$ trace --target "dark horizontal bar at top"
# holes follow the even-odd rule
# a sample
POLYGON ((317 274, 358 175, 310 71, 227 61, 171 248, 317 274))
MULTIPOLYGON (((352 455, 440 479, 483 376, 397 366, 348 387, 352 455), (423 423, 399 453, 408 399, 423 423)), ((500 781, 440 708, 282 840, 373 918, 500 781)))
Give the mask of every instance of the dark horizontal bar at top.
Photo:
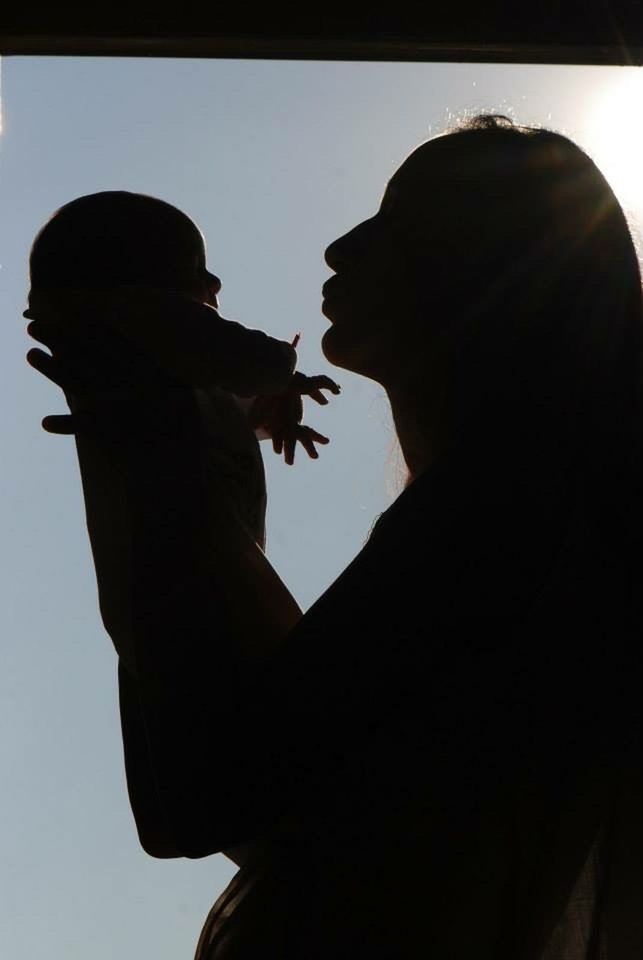
POLYGON ((643 50, 643 0, 540 0, 531 4, 512 0, 370 0, 367 7, 362 0, 271 0, 270 4, 224 3, 211 0, 196 11, 188 4, 143 3, 139 0, 129 0, 124 10, 117 2, 85 4, 74 9, 68 4, 25 2, 5 0, 0 7, 0 54, 187 57, 344 60, 482 61, 540 63, 642 64, 643 50))
POLYGON ((167 57, 250 59, 389 61, 533 63, 552 64, 643 65, 643 32, 634 42, 626 42, 623 36, 616 42, 592 43, 467 41, 449 42, 411 37, 380 38, 315 36, 259 36, 207 35, 193 36, 124 35, 0 34, 0 55, 167 57))

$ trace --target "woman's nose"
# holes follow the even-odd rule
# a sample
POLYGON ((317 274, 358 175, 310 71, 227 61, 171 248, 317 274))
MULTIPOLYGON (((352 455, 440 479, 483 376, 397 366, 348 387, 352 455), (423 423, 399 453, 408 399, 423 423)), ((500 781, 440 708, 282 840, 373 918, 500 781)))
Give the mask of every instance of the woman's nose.
POLYGON ((368 239, 371 220, 359 223, 346 233, 331 243, 325 251, 325 261, 330 268, 336 272, 348 261, 362 256, 364 252, 364 246, 368 239))
POLYGON ((326 263, 333 271, 337 272, 345 258, 344 241, 346 234, 331 243, 327 248, 324 255, 326 263))

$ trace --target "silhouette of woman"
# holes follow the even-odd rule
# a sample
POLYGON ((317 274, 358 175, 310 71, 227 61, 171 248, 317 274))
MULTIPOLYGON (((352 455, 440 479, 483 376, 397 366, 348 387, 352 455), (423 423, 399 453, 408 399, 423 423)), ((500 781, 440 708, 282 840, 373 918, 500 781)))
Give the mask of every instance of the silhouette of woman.
POLYGON ((329 246, 323 311, 331 323, 321 343, 329 361, 378 381, 387 390, 409 475, 408 487, 378 521, 364 549, 306 614, 301 614, 259 550, 208 499, 194 455, 192 404, 173 393, 158 431, 139 396, 96 415, 118 425, 118 457, 128 481, 133 668, 120 670, 124 738, 131 799, 143 845, 152 855, 198 857, 244 844, 242 867, 206 921, 197 952, 199 960, 426 957, 507 960, 639 960, 643 953, 643 869, 640 618, 641 279, 624 213, 602 175, 581 150, 561 135, 485 115, 418 147, 391 178, 377 213, 329 246))

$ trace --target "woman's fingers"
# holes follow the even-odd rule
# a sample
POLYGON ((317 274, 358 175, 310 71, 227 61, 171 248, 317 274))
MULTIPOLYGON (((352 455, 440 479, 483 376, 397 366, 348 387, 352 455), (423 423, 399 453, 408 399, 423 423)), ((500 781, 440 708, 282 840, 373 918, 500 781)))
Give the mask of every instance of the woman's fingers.
POLYGON ((68 387, 68 383, 63 371, 61 370, 60 365, 51 355, 38 348, 33 348, 27 352, 26 358, 29 364, 48 379, 64 390, 68 387))
POLYGON ((321 405, 327 405, 329 402, 328 398, 319 390, 313 389, 309 394, 310 398, 314 400, 321 405))
POLYGON ((31 321, 27 327, 27 332, 32 338, 53 350, 57 347, 69 341, 74 332, 72 328, 74 325, 72 319, 65 323, 59 319, 55 318, 49 319, 36 319, 31 321))
MULTIPOLYGON (((63 390, 66 394, 73 393, 82 393, 87 386, 86 378, 72 373, 67 364, 62 362, 58 357, 51 355, 45 351, 38 348, 32 348, 26 355, 27 362, 35 369, 63 390)), ((88 377, 91 385, 91 370, 88 377)))
MULTIPOLYGON (((28 335, 37 341, 48 346, 47 326, 43 321, 34 320, 28 324, 27 329, 28 335)), ((27 317, 28 313, 26 310, 23 316, 27 317)))
MULTIPOLYGON (((69 388, 68 378, 61 372, 60 365, 51 355, 38 348, 33 348, 27 354, 26 358, 29 364, 48 379, 65 391, 69 388)), ((66 413, 66 415, 54 415, 46 416, 42 421, 42 427, 47 432, 60 435, 71 435, 78 432, 79 426, 78 419, 66 413)))
POLYGON ((45 431, 53 434, 62 435, 72 435, 78 432, 77 418, 70 415, 51 415, 45 417, 42 421, 42 426, 45 431))

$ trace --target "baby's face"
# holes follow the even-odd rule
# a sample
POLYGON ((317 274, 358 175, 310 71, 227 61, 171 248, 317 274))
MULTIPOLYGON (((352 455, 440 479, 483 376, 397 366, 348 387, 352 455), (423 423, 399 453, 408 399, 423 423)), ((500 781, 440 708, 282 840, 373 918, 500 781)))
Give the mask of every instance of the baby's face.
POLYGON ((221 289, 221 280, 215 275, 207 270, 205 244, 202 239, 197 249, 195 251, 195 282, 194 289, 188 292, 190 297, 213 307, 218 308, 218 298, 217 296, 221 289))
POLYGON ((222 285, 219 278, 205 269, 199 275, 201 278, 194 293, 194 298, 213 307, 218 309, 218 295, 222 285))

